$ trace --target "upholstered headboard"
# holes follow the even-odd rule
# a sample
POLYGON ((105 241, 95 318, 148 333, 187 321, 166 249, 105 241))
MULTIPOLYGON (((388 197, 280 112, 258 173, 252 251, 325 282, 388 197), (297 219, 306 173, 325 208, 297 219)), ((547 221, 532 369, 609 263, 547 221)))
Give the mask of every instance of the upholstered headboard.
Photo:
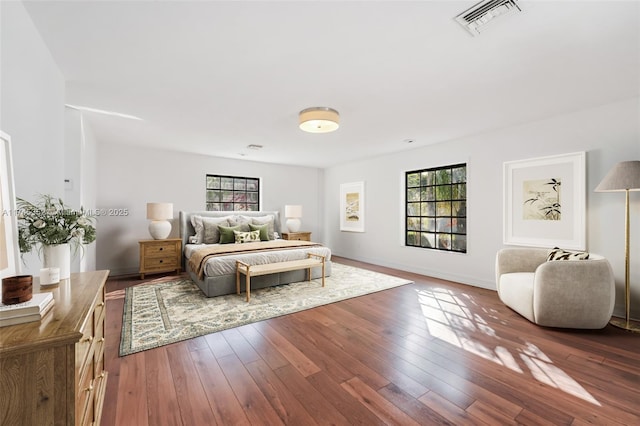
POLYGON ((240 215, 250 217, 257 217, 269 215, 275 215, 274 227, 274 231, 281 235, 281 230, 280 211, 195 211, 193 212, 179 211, 179 223, 180 237, 182 240, 182 248, 188 243, 188 237, 195 234, 195 230, 192 224, 191 219, 192 216, 197 215, 205 217, 222 217, 232 215, 240 215))

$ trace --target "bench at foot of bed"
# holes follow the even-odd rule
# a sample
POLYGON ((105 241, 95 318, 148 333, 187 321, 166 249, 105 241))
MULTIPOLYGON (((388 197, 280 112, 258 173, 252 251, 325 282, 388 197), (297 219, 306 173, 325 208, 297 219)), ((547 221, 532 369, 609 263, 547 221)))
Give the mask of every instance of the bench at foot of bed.
POLYGON ((303 259, 265 264, 255 265, 250 265, 241 261, 236 261, 236 293, 240 295, 240 274, 244 274, 246 279, 246 301, 250 302, 250 281, 252 276, 258 276, 288 271, 307 269, 308 271, 307 276, 309 281, 311 281, 311 268, 316 267, 322 267, 322 273, 321 275, 323 288, 325 285, 325 257, 318 254, 308 253, 308 259, 303 259))

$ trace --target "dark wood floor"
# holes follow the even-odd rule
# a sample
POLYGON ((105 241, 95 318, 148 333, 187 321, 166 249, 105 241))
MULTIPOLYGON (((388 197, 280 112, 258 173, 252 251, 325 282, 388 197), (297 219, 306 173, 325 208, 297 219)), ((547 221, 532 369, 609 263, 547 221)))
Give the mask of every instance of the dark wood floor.
POLYGON ((122 357, 118 357, 124 287, 142 282, 136 279, 111 278, 107 285, 106 363, 109 375, 102 425, 230 425, 393 424, 402 425, 423 424, 634 425, 640 424, 640 337, 609 326, 599 331, 554 330, 535 326, 501 304, 495 292, 339 258, 333 260, 411 279, 412 284, 122 357))

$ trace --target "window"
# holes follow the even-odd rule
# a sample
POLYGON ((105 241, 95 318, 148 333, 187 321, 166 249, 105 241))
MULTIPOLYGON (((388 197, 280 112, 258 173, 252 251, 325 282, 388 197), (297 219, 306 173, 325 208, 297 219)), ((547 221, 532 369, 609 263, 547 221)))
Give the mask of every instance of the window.
POLYGON ((410 246, 466 253, 466 164, 457 164, 449 166, 406 172, 406 218, 405 245, 410 246))
POLYGON ((213 211, 259 211, 259 179, 257 178, 226 176, 214 175, 206 175, 206 210, 213 211))

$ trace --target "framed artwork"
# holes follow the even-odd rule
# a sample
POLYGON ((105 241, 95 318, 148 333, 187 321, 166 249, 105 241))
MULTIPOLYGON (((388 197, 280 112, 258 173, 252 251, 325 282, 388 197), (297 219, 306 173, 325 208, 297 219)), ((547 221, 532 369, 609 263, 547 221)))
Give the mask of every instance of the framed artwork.
POLYGON ((6 134, 0 131, 0 241, 0 278, 10 277, 20 274, 20 259, 18 241, 17 221, 15 192, 14 187, 10 137, 6 134))
POLYGON ((340 230, 352 232, 364 232, 364 201, 364 182, 355 182, 340 184, 340 230))
POLYGON ((567 249, 586 250, 586 241, 585 162, 586 156, 585 151, 567 154, 508 162, 504 162, 503 177, 504 190, 503 195, 504 222, 503 237, 503 244, 540 247, 558 247, 567 249))

